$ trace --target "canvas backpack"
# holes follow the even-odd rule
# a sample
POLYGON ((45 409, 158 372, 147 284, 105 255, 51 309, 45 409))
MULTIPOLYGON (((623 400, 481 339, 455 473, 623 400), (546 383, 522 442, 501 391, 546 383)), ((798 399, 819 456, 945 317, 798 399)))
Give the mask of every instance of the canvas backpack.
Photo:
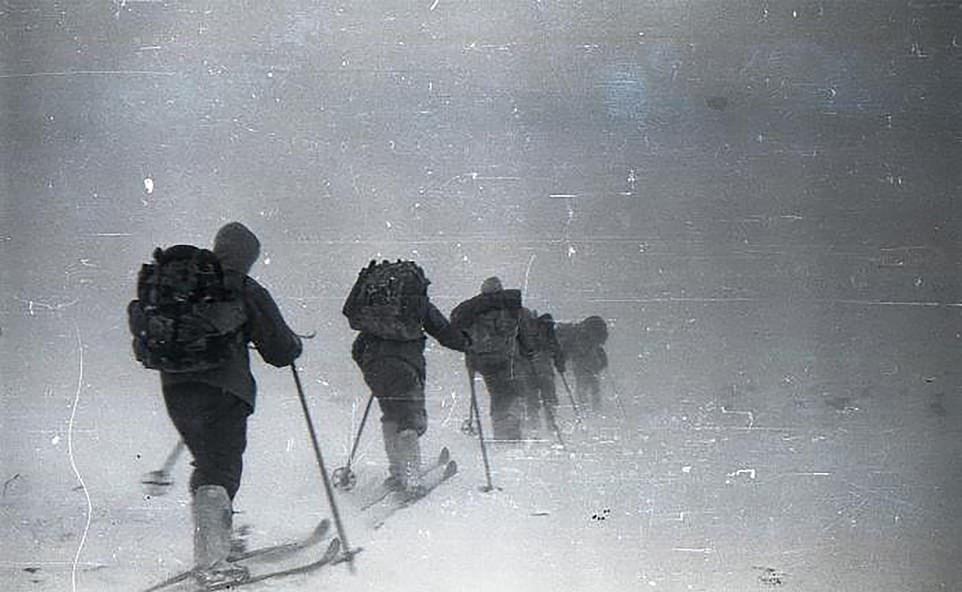
POLYGON ((476 316, 468 331, 471 338, 471 348, 472 366, 483 371, 487 369, 494 368, 510 363, 517 351, 517 339, 520 328, 520 309, 512 309, 504 308, 486 312, 476 316))
POLYGON ((220 367, 230 358, 238 347, 243 347, 243 328, 247 319, 241 291, 240 278, 226 278, 219 260, 212 251, 188 245, 177 245, 166 249, 157 248, 153 254, 153 262, 142 265, 138 275, 137 298, 128 305, 128 315, 135 356, 145 368, 172 373, 200 372, 220 367))
POLYGON ((362 269, 342 309, 352 329, 390 340, 407 341, 423 338, 423 320, 426 313, 428 301, 427 290, 429 282, 421 268, 415 262, 399 260, 392 262, 385 260, 378 263, 372 260, 368 266, 362 269))

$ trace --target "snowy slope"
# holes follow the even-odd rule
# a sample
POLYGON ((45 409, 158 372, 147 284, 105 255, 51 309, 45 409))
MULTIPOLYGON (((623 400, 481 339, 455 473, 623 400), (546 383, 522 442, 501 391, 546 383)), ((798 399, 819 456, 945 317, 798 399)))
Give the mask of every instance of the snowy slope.
MULTIPOLYGON (((957 421, 959 376, 922 341, 884 341, 906 313, 875 312, 857 326, 838 325, 838 332, 864 335, 866 348, 845 346, 846 356, 868 356, 859 378, 832 372, 831 356, 842 346, 821 345, 825 362, 805 363, 804 357, 758 362, 768 352, 800 347, 799 337, 766 320, 769 336, 754 346, 741 346, 738 365, 729 367, 710 351, 698 352, 706 337, 696 326, 714 318, 710 309, 682 311, 698 319, 670 343, 681 372, 616 356, 606 388, 609 418, 591 417, 582 431, 572 421, 571 408, 561 409, 569 453, 547 443, 491 447, 495 494, 478 491, 485 482, 477 441, 457 431, 468 405, 456 355, 432 351, 431 429, 423 440, 426 455, 447 444, 462 467, 458 476, 375 531, 357 511, 351 494, 337 494, 350 543, 364 548, 353 576, 344 565, 257 588, 275 590, 660 590, 742 591, 783 584, 787 590, 948 590, 959 575, 957 538, 960 431, 957 421), (727 383, 713 382, 722 371, 731 371, 727 383), (901 361, 888 367, 887 354, 901 361)), ((5 488, 2 576, 6 590, 135 590, 185 566, 190 556, 185 459, 175 471, 177 485, 167 497, 146 499, 136 480, 142 472, 158 466, 174 441, 149 372, 118 366, 85 349, 85 377, 72 432, 74 458, 91 500, 90 510, 70 466, 66 440, 79 366, 71 363, 50 376, 51 388, 22 403, 48 409, 20 414, 23 423, 40 416, 57 419, 23 432, 22 448, 4 451, 5 488), (118 409, 110 399, 140 389, 143 407, 118 409), (108 381, 90 373, 98 366, 121 368, 108 381)), ((237 523, 251 525, 253 546, 301 536, 329 511, 289 374, 258 366, 262 398, 253 420, 237 523)), ((365 398, 334 394, 312 368, 310 352, 301 367, 329 469, 342 465, 365 398)), ((356 464, 360 490, 384 476, 385 466, 376 424, 367 428, 356 464)), ((905 334, 934 334, 940 312, 920 311, 898 329, 905 334)), ((75 336, 65 330, 58 343, 63 361, 78 362, 75 336)), ((47 325, 57 319, 32 318, 9 333, 47 325)), ((359 386, 347 379, 344 390, 359 386)))

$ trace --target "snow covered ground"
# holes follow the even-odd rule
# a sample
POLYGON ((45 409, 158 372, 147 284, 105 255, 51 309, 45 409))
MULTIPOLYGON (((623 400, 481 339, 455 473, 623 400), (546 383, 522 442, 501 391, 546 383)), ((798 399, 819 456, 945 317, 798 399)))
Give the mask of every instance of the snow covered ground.
MULTIPOLYGON (((372 530, 347 493, 337 497, 351 545, 363 547, 354 576, 343 565, 259 587, 272 590, 661 590, 739 591, 774 587, 802 590, 951 590, 962 574, 958 558, 960 448, 959 373, 949 362, 958 337, 946 329, 953 310, 876 308, 836 317, 833 342, 803 343, 792 324, 793 307, 730 304, 660 305, 661 318, 678 320, 674 338, 650 337, 643 345, 653 352, 647 361, 616 354, 606 387, 608 418, 591 417, 583 430, 574 425, 570 408, 563 411, 568 453, 545 443, 491 447, 492 479, 503 491, 481 493, 485 480, 477 441, 457 431, 468 405, 454 354, 432 351, 431 428, 423 441, 426 453, 447 444, 462 471, 423 502, 392 517, 380 530, 372 530), (715 348, 712 324, 737 315, 736 352, 715 348)), ((190 555, 185 460, 175 470, 176 485, 170 496, 147 499, 137 481, 141 473, 159 466, 174 441, 149 372, 100 356, 94 343, 79 347, 85 340, 65 313, 21 316, 4 328, 4 344, 45 337, 41 359, 6 349, 3 353, 40 366, 44 381, 27 396, 5 402, 5 434, 18 433, 18 440, 5 439, 3 463, 2 577, 6 590, 133 590, 185 567, 190 555)), ((252 546, 298 537, 329 512, 290 374, 260 366, 262 399, 252 422, 244 483, 237 499, 238 524, 250 524, 252 546)), ((356 380, 344 382, 355 395, 336 394, 312 365, 309 351, 301 369, 329 468, 341 466, 365 400, 356 380)), ((386 471, 378 432, 368 426, 358 455, 359 491, 386 471)))

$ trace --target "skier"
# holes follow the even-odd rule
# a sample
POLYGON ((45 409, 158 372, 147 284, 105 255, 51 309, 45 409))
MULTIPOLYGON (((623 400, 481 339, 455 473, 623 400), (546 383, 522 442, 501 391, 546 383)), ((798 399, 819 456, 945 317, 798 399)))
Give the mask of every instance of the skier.
MULTIPOLYGON (((152 308, 135 299, 128 308, 136 356, 149 368, 159 369, 163 394, 169 416, 193 457, 193 470, 189 485, 194 526, 194 578, 202 585, 241 581, 248 577, 247 568, 226 561, 231 550, 232 503, 241 481, 248 417, 255 409, 256 383, 251 373, 247 343, 253 342, 262 358, 275 367, 291 365, 302 352, 302 341, 287 325, 269 292, 247 274, 259 256, 260 244, 256 236, 241 223, 232 222, 221 227, 215 237, 213 251, 223 271, 223 285, 240 297, 232 301, 237 307, 236 322, 222 324, 231 327, 226 340, 215 340, 220 351, 166 351, 161 361, 149 351, 156 343, 151 336, 159 322, 150 318, 152 308), (172 370, 163 369, 176 354, 177 367, 172 370), (220 363, 210 364, 215 357, 220 363)), ((150 287, 150 274, 142 270, 138 290, 141 296, 152 290, 159 291, 160 281, 150 287)), ((176 246, 167 251, 183 250, 184 246, 176 246)))
POLYGON ((389 465, 389 475, 385 481, 386 487, 415 498, 423 493, 420 480, 421 462, 419 439, 428 428, 425 397, 426 362, 424 356, 426 333, 434 338, 444 347, 463 352, 468 344, 467 337, 453 327, 427 296, 428 281, 419 266, 410 261, 384 262, 377 264, 372 261, 369 267, 362 270, 343 310, 353 328, 361 330, 352 345, 352 358, 361 370, 364 380, 377 400, 382 413, 381 422, 384 446, 389 465))
POLYGON ((564 374, 566 368, 564 355, 555 332, 555 324, 551 315, 547 313, 539 315, 537 311, 523 308, 521 330, 534 350, 532 355, 528 360, 520 356, 518 362, 524 372, 525 426, 526 431, 534 435, 540 432, 542 426, 540 414, 543 408, 549 428, 554 428, 554 411, 558 402, 556 390, 554 372, 564 374))
POLYGON ((466 356, 466 364, 473 381, 474 372, 480 372, 490 396, 490 413, 495 440, 520 440, 522 436, 521 424, 524 371, 523 365, 528 364, 533 351, 529 345, 525 334, 519 331, 522 311, 521 292, 515 289, 505 290, 497 276, 486 278, 481 286, 481 293, 459 304, 451 313, 451 323, 471 336, 471 345, 466 356))
POLYGON ((577 323, 558 323, 556 327, 557 336, 563 352, 573 370, 576 384, 575 389, 579 401, 586 404, 590 402, 593 411, 598 412, 602 410, 599 375, 608 365, 607 357, 604 345, 608 336, 607 324, 601 316, 592 315, 577 323))

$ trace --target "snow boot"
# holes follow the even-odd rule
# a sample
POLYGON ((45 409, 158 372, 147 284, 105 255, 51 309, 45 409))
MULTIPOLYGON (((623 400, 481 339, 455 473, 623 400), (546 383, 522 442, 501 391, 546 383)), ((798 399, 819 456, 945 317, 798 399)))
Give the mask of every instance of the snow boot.
POLYGON ((228 561, 232 561, 239 557, 243 556, 249 549, 248 540, 247 538, 251 531, 250 525, 243 525, 233 529, 230 539, 230 552, 228 557, 228 561))
POLYGON ((401 461, 398 455, 398 426, 397 422, 388 421, 382 423, 382 433, 384 442, 385 450, 389 465, 389 475, 383 482, 384 486, 393 491, 395 491, 403 489, 402 468, 401 461))
POLYGON ((246 567, 232 564, 227 561, 231 548, 232 514, 231 501, 225 488, 217 485, 205 485, 197 488, 193 500, 194 538, 194 576, 199 585, 206 586, 228 582, 242 582, 250 576, 246 567))
POLYGON ((396 449, 401 471, 401 479, 403 491, 410 496, 416 497, 423 494, 423 487, 421 483, 421 458, 418 432, 413 429, 405 429, 396 434, 396 449))

